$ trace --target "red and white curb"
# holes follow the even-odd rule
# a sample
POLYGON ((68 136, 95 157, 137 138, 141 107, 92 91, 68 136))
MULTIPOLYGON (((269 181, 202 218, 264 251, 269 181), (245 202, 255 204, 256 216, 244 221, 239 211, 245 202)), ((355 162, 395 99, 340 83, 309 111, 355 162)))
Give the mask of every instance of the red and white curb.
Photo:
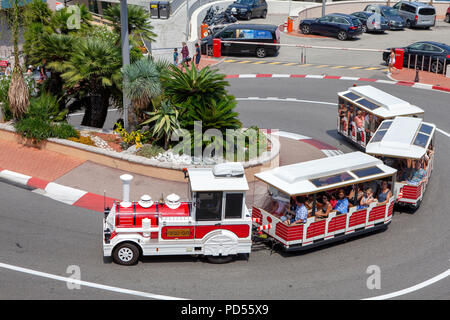
POLYGON ((435 90, 443 92, 450 92, 450 88, 443 87, 434 85, 413 82, 392 80, 387 80, 358 77, 337 76, 325 75, 313 75, 291 74, 237 74, 233 75, 227 75, 224 79, 245 79, 268 78, 296 78, 319 79, 346 80, 349 81, 363 81, 367 82, 389 84, 394 85, 398 85, 410 87, 431 90, 435 90))
POLYGON ((115 199, 102 196, 82 190, 47 181, 37 178, 7 170, 0 170, 0 178, 10 181, 14 183, 32 188, 34 188, 33 192, 37 193, 63 203, 99 212, 104 212, 103 204, 106 203, 107 207, 111 205, 115 199))

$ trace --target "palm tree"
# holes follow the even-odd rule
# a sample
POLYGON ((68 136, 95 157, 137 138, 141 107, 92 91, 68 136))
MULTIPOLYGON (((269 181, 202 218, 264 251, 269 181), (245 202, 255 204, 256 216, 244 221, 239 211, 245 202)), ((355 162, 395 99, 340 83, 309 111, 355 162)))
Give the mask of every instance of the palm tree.
POLYGON ((120 49, 111 45, 107 42, 101 39, 88 37, 79 41, 73 53, 68 61, 60 63, 56 62, 49 63, 49 67, 53 68, 57 71, 62 73, 61 77, 69 88, 87 95, 90 99, 90 103, 87 107, 82 123, 84 125, 102 128, 105 120, 112 92, 116 86, 120 86, 122 76, 120 71, 121 65, 121 58, 120 49))
POLYGON ((164 149, 167 150, 168 149, 169 141, 174 131, 180 129, 180 125, 178 119, 179 113, 177 109, 170 102, 166 101, 162 101, 159 107, 155 111, 151 112, 144 112, 151 117, 140 125, 153 124, 153 135, 157 140, 162 139, 164 143, 164 149))
MULTIPOLYGON (((140 37, 146 41, 153 42, 157 35, 152 31, 153 27, 149 20, 148 12, 140 6, 134 5, 127 5, 128 17, 128 28, 130 36, 136 41, 142 45, 142 41, 140 37)), ((121 31, 120 16, 120 5, 110 5, 104 12, 104 17, 112 22, 115 30, 119 35, 121 31)))
POLYGON ((28 57, 30 64, 38 65, 44 61, 50 62, 48 66, 51 71, 51 76, 48 85, 48 90, 52 95, 63 98, 59 100, 60 110, 65 108, 66 101, 63 89, 64 82, 61 76, 61 72, 56 71, 63 63, 69 61, 74 49, 77 45, 79 38, 78 38, 71 34, 65 34, 51 33, 53 34, 44 33, 38 38, 39 42, 30 51, 28 57))
POLYGON ((19 44, 19 30, 23 17, 23 13, 19 7, 19 0, 14 0, 12 3, 12 12, 11 21, 13 41, 14 51, 14 67, 8 92, 9 106, 15 120, 17 120, 24 116, 27 110, 29 103, 29 92, 23 74, 22 68, 20 64, 18 42, 19 44))
POLYGON ((141 114, 148 106, 152 99, 162 94, 162 89, 160 81, 160 76, 157 65, 150 59, 145 57, 123 68, 123 74, 124 80, 123 92, 132 102, 133 110, 130 110, 128 119, 130 128, 132 131, 136 126, 141 117, 141 114))
POLYGON ((185 72, 174 66, 172 66, 169 73, 163 78, 163 85, 166 96, 170 97, 173 103, 177 104, 185 102, 191 104, 199 103, 200 101, 219 100, 222 96, 226 95, 225 87, 230 84, 225 80, 225 75, 217 73, 217 70, 213 70, 208 67, 206 67, 199 71, 193 66, 185 72))

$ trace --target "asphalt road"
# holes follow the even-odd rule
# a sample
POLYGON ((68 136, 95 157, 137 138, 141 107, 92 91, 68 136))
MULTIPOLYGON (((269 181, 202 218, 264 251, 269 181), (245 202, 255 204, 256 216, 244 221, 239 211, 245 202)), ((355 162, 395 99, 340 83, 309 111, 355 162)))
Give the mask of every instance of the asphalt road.
MULTIPOLYGON (((81 280, 104 285, 179 298, 201 299, 357 299, 377 296, 408 288, 449 270, 450 226, 447 209, 450 205, 450 200, 445 195, 449 187, 447 159, 450 155, 450 138, 440 133, 436 133, 436 157, 433 176, 421 207, 416 213, 396 212, 389 228, 385 231, 305 252, 287 255, 277 251, 272 254, 265 245, 255 245, 248 261, 242 258, 227 265, 215 265, 190 257, 147 257, 136 266, 124 267, 103 260, 101 249, 101 214, 61 204, 31 192, 0 183, 0 218, 0 263, 12 265, 66 277, 71 275, 66 272, 68 265, 80 266, 81 280), (381 289, 367 289, 368 267, 377 265, 381 271, 381 289)), ((336 110, 328 105, 286 102, 263 102, 239 101, 237 109, 245 126, 255 125, 280 129, 310 136, 336 146, 346 153, 353 148, 335 134, 336 110)), ((337 102, 336 93, 351 86, 353 82, 337 80, 294 79, 236 79, 230 80, 232 94, 239 98, 252 97, 265 97, 294 98, 327 102, 337 102)), ((0 283, 5 284, 0 292, 1 299, 76 299, 143 298, 125 293, 120 294, 85 286, 80 289, 68 289, 66 283, 11 270, 0 267, 0 283)), ((426 109, 425 119, 436 124, 442 130, 450 132, 448 110, 448 93, 377 84, 375 86, 426 109)), ((447 299, 450 295, 449 277, 415 292, 397 297, 399 299, 447 299)))

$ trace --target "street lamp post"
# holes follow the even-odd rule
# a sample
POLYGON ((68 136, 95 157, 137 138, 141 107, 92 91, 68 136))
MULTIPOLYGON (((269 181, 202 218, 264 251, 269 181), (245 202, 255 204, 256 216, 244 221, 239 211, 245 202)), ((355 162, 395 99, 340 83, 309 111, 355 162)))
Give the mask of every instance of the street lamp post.
POLYGON ((190 19, 189 14, 189 0, 187 0, 186 3, 187 12, 186 25, 186 42, 188 41, 189 33, 189 23, 190 19))
MULTIPOLYGON (((130 64, 130 56, 128 24, 127 1, 128 0, 121 0, 121 11, 120 15, 121 25, 121 36, 122 58, 122 68, 130 64)), ((124 130, 128 130, 129 126, 128 121, 128 108, 130 104, 130 101, 123 92, 123 99, 124 121, 124 130)))
POLYGON ((325 12, 326 0, 322 0, 322 18, 325 14, 325 12))

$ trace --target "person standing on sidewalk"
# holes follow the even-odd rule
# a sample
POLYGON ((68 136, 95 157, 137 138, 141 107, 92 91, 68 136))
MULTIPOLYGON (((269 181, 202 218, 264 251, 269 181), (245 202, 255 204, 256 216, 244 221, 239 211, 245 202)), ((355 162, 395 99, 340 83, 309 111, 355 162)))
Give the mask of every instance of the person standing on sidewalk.
POLYGON ((181 67, 184 72, 184 67, 186 63, 187 68, 189 68, 189 62, 191 59, 189 56, 189 50, 186 44, 186 42, 182 42, 182 48, 181 52, 182 56, 182 65, 181 67))
POLYGON ((174 48, 173 57, 173 62, 175 66, 178 66, 179 56, 177 48, 174 48))
POLYGON ((394 67, 395 63, 395 52, 393 48, 390 49, 389 62, 389 72, 392 73, 393 69, 397 70, 398 69, 394 67))
POLYGON ((201 51, 198 43, 196 43, 195 46, 195 50, 196 52, 194 56, 195 60, 194 59, 195 63, 195 66, 198 71, 199 69, 199 65, 201 58, 201 51))

